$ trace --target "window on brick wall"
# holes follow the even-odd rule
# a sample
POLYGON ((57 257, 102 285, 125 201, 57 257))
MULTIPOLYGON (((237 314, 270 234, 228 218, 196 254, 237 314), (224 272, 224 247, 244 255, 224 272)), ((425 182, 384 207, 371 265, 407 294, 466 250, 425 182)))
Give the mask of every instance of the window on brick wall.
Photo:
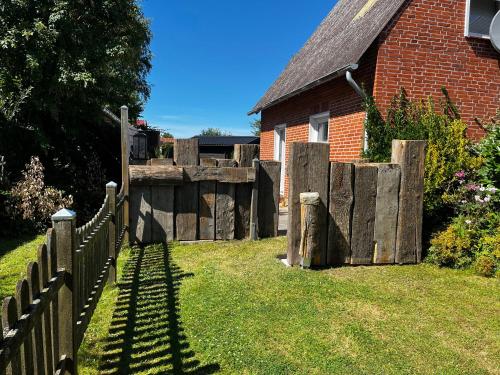
POLYGON ((489 38, 489 29, 494 16, 500 8, 500 1, 494 0, 467 0, 466 5, 465 36, 484 38, 489 38))
POLYGON ((321 113, 310 117, 309 138, 309 142, 328 142, 329 126, 329 112, 324 112, 326 113, 321 113))

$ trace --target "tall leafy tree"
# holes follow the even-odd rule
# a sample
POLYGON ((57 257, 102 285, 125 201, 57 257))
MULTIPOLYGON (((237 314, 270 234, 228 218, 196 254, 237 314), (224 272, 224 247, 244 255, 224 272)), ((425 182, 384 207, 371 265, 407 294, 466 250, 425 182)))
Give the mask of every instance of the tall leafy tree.
POLYGON ((87 169, 92 165, 96 169, 96 159, 103 164, 102 170, 117 170, 119 147, 113 141, 119 141, 119 136, 111 126, 103 124, 102 107, 107 106, 118 109, 123 104, 129 105, 131 117, 136 118, 151 93, 146 78, 151 66, 151 53, 149 47, 151 36, 148 22, 135 0, 1 0, 0 5, 0 129, 0 153, 6 156, 7 164, 12 171, 20 171, 31 155, 40 155, 45 166, 49 183, 65 188, 78 197, 78 193, 85 197, 88 182, 87 169))

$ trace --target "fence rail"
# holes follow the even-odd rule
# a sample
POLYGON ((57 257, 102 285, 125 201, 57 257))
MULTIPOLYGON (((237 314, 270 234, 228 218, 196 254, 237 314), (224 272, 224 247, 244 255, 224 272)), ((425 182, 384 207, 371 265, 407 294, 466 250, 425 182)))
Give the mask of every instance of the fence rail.
POLYGON ((75 212, 63 209, 53 216, 53 227, 47 231, 46 242, 38 248, 38 261, 29 263, 26 278, 18 282, 15 295, 4 299, 2 306, 0 326, 0 374, 51 374, 77 373, 76 354, 103 290, 106 282, 114 283, 116 279, 116 262, 127 228, 124 218, 125 203, 128 198, 123 189, 116 195, 116 183, 107 183, 106 188, 106 196, 101 207, 93 218, 83 226, 75 228, 75 212))

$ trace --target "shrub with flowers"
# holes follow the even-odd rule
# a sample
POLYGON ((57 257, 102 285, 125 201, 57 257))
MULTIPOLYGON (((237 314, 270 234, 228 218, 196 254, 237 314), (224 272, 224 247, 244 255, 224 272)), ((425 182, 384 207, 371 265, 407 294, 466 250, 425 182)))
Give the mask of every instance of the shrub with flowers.
MULTIPOLYGON (((490 174, 484 173, 485 169, 481 167, 477 170, 465 171, 461 170, 456 172, 443 199, 454 208, 455 214, 450 225, 444 230, 433 237, 427 260, 439 265, 460 268, 473 267, 477 273, 486 276, 492 276, 500 274, 500 190, 491 183, 496 179, 490 174)), ((500 143, 496 142, 497 153, 491 153, 491 147, 487 149, 489 153, 480 153, 480 157, 484 160, 485 165, 491 164, 490 158, 498 158, 500 153, 500 143)), ((491 138, 498 135, 490 133, 482 142, 491 144, 491 138)), ((494 168, 488 169, 494 172, 494 168)))

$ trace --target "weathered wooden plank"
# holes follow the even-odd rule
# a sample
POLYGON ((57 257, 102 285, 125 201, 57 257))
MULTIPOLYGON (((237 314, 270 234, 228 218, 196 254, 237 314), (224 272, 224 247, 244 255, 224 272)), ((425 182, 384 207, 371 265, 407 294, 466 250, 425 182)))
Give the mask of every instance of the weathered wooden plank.
POLYGON ((199 165, 199 146, 197 138, 192 138, 188 139, 174 139, 174 163, 179 166, 199 165))
POLYGON ((216 181, 204 181, 200 182, 199 201, 199 238, 202 240, 215 240, 215 220, 216 198, 216 181))
MULTIPOLYGON (((44 364, 44 344, 42 328, 42 319, 37 319, 34 325, 34 328, 31 333, 33 346, 33 354, 34 374, 43 374, 45 369, 44 364)), ((34 262, 30 262, 27 269, 29 292, 29 300, 31 303, 40 298, 40 276, 38 263, 34 262)))
POLYGON ((321 200, 320 207, 321 216, 320 214, 321 237, 319 241, 321 245, 321 250, 318 256, 321 260, 317 263, 322 265, 326 264, 327 216, 328 188, 329 162, 329 145, 322 143, 307 143, 293 142, 290 146, 289 161, 288 168, 289 182, 288 231, 287 229, 288 243, 287 260, 290 265, 295 265, 300 263, 299 251, 301 234, 300 233, 300 203, 299 194, 305 192, 318 192, 321 200))
POLYGON ((174 238, 174 186, 152 186, 152 242, 163 242, 172 241, 174 238))
POLYGON ((253 144, 234 144, 234 157, 239 167, 252 167, 252 159, 259 159, 260 146, 253 144))
POLYGON ((154 185, 158 186, 169 185, 178 185, 183 184, 184 180, 183 167, 161 165, 147 166, 132 165, 129 167, 130 175, 130 185, 154 185))
POLYGON ((207 167, 216 167, 217 165, 217 159, 213 158, 200 158, 200 166, 207 167))
POLYGON ((322 231, 320 215, 321 215, 320 208, 321 203, 319 195, 316 191, 309 193, 300 193, 301 213, 301 238, 299 252, 301 258, 300 263, 303 268, 309 268, 311 265, 314 266, 320 265, 315 263, 321 260, 319 253, 321 250, 321 242, 320 244, 321 235, 320 231, 322 231))
POLYGON ((169 158, 152 158, 154 159, 150 159, 150 165, 153 166, 172 166, 173 164, 173 159, 169 158))
POLYGON ((426 141, 393 140, 392 145, 392 155, 391 162, 395 164, 399 164, 401 169, 401 180, 399 198, 399 205, 396 244, 396 253, 395 262, 402 264, 420 262, 422 254, 422 228, 423 206, 424 169, 426 141))
POLYGON ((250 233, 250 212, 252 192, 252 184, 239 184, 235 186, 235 239, 243 239, 249 237, 250 233))
POLYGON ((184 166, 184 181, 188 182, 211 181, 216 181, 226 183, 249 183, 255 181, 255 168, 241 168, 219 167, 189 166, 184 166))
POLYGON ((151 243, 152 223, 152 201, 151 186, 139 186, 131 185, 130 190, 130 238, 132 242, 145 243, 151 243))
POLYGON ((376 166, 367 164, 355 164, 354 199, 354 203, 352 219, 351 250, 351 264, 356 265, 366 265, 372 263, 374 247, 374 230, 378 169, 376 166))
MULTIPOLYGON (((241 239, 249 237, 250 233, 250 214, 252 190, 252 185, 246 184, 242 185, 237 185, 235 189, 235 239, 241 239)), ((252 167, 252 162, 254 158, 258 158, 259 154, 259 145, 254 145, 236 144, 234 147, 234 158, 240 168, 248 167, 252 167)))
POLYGON ((183 185, 175 187, 175 206, 176 238, 181 241, 186 240, 192 241, 198 239, 198 223, 199 183, 187 183, 183 185))
POLYGON ((397 224, 399 201, 400 171, 399 165, 393 164, 378 164, 377 192, 374 231, 374 243, 375 247, 374 254, 374 264, 389 264, 394 263, 395 258, 396 242, 397 224))
POLYGON ((236 167, 238 166, 236 161, 233 159, 216 159, 218 168, 219 167, 236 167))
POLYGON ((235 184, 217 183, 216 190, 217 188, 216 203, 216 240, 230 240, 234 239, 235 223, 235 184))
POLYGON ((351 233, 352 213, 354 198, 354 167, 352 163, 346 163, 332 162, 330 167, 329 216, 328 247, 327 254, 327 261, 328 265, 332 265, 349 264, 351 259, 351 233))
POLYGON ((280 193, 280 173, 281 163, 276 161, 260 161, 259 178, 258 220, 259 228, 259 238, 274 237, 278 235, 279 205, 280 193))

